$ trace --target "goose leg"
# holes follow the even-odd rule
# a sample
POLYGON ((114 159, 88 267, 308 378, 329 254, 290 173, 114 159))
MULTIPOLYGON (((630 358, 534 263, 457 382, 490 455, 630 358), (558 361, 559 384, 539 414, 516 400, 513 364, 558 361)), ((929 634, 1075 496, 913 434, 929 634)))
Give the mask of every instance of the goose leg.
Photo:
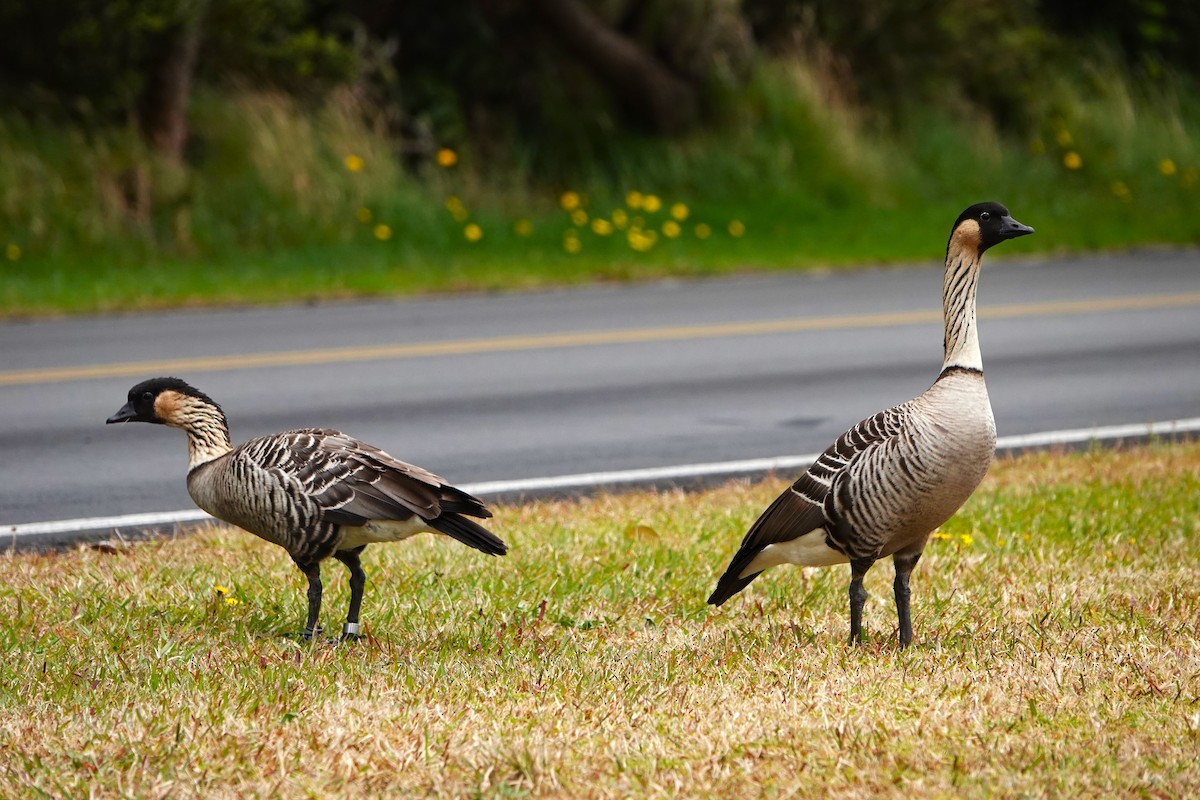
POLYGON ((904 556, 897 555, 893 557, 896 572, 894 584, 894 590, 899 622, 899 644, 901 648, 908 647, 913 637, 911 617, 909 578, 922 553, 918 552, 914 555, 904 556))
POLYGON ((308 616, 302 638, 309 639, 319 634, 320 630, 318 623, 322 596, 322 586, 319 562, 304 564, 297 562, 297 566, 304 572, 308 580, 308 616))
POLYGON ((862 643, 862 615, 867 593, 863 585, 863 578, 873 563, 873 559, 858 559, 851 562, 852 572, 852 578, 849 589, 849 593, 851 620, 850 645, 858 645, 862 643))
POLYGON ((350 550, 334 552, 334 556, 346 566, 350 573, 349 583, 351 591, 350 604, 346 622, 343 629, 342 640, 359 638, 359 617, 366 576, 360 562, 360 555, 366 545, 350 550))

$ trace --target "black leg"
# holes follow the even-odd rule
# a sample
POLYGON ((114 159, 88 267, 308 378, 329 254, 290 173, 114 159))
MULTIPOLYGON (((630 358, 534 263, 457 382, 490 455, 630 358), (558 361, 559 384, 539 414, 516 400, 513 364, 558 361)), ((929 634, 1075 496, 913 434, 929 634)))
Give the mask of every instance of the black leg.
POLYGON ((919 559, 921 552, 914 555, 906 556, 897 555, 893 557, 896 572, 894 584, 894 590, 899 622, 899 643, 901 648, 908 647, 913 637, 911 617, 909 578, 919 559))
POLYGON ((304 572, 308 580, 307 596, 309 605, 307 622, 302 636, 307 639, 320 634, 320 629, 318 624, 322 595, 322 586, 319 562, 304 564, 297 562, 297 566, 304 572))
POLYGON ((866 573, 874 563, 872 559, 859 559, 851 562, 852 572, 852 578, 849 590, 851 621, 850 644, 857 645, 862 643, 862 615, 867 593, 863 585, 863 579, 866 573))
POLYGON ((343 630, 342 639, 358 638, 359 632, 359 617, 366 576, 360 562, 360 554, 365 549, 365 545, 351 550, 334 552, 334 557, 346 565, 350 573, 349 583, 351 591, 350 604, 346 623, 343 630))

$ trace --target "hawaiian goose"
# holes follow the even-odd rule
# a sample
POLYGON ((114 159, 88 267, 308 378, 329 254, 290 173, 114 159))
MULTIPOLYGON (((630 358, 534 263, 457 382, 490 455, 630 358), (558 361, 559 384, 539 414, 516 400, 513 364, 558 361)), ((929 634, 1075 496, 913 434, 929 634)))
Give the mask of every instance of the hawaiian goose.
POLYGON ((300 429, 254 439, 233 448, 224 411, 212 399, 178 378, 155 378, 135 385, 128 393, 128 401, 107 423, 135 421, 163 424, 182 429, 188 436, 188 490, 196 505, 209 513, 285 548, 308 580, 308 613, 304 637, 316 635, 322 594, 320 562, 332 555, 350 571, 351 601, 342 637, 356 638, 365 579, 359 556, 368 543, 399 541, 422 531, 440 532, 492 556, 506 554, 505 542, 467 517, 490 518, 491 514, 479 499, 447 484, 442 478, 337 431, 326 429, 300 429))
POLYGON ((966 209, 955 222, 947 245, 943 295, 945 333, 943 367, 933 386, 916 398, 857 423, 826 450, 810 468, 761 515, 748 532, 708 602, 719 606, 745 587, 765 569, 787 563, 811 567, 850 563, 850 642, 860 643, 862 612, 866 596, 862 578, 876 560, 892 555, 895 568, 894 590, 899 620, 899 646, 906 647, 912 640, 909 579, 931 532, 952 516, 977 487, 990 465, 995 445, 995 424, 985 384, 976 326, 976 293, 983 252, 999 242, 1032 233, 1033 229, 1014 220, 1003 205, 985 202, 966 209))

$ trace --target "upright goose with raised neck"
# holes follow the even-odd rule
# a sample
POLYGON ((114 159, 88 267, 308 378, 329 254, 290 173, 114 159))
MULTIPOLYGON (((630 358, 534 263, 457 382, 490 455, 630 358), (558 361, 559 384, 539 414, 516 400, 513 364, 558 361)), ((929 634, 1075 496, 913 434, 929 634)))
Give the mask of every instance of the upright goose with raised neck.
POLYGON ((468 517, 485 519, 493 516, 481 501, 430 472, 398 460, 378 448, 331 429, 300 429, 254 439, 234 448, 225 415, 215 400, 180 379, 165 377, 143 381, 130 389, 126 404, 106 421, 110 423, 137 421, 166 425, 184 430, 188 444, 187 490, 199 507, 216 517, 284 547, 308 579, 308 613, 304 634, 310 637, 317 632, 322 592, 320 562, 333 555, 350 571, 351 600, 343 637, 359 635, 359 613, 366 580, 359 556, 368 544, 402 540, 422 531, 439 532, 490 555, 504 555, 508 545, 468 517))
POLYGON ((851 643, 861 643, 865 574, 876 561, 891 555, 895 566, 894 590, 898 612, 899 644, 904 648, 913 640, 909 580, 931 533, 961 507, 985 475, 994 455, 996 430, 985 383, 976 320, 976 296, 983 253, 1004 240, 1033 233, 1033 229, 1016 221, 1002 204, 989 202, 967 207, 954 223, 947 246, 943 287, 944 355, 941 371, 933 386, 917 397, 859 422, 839 437, 795 483, 775 500, 753 524, 707 602, 720 606, 770 567, 788 563, 804 566, 852 565, 849 593, 851 643))

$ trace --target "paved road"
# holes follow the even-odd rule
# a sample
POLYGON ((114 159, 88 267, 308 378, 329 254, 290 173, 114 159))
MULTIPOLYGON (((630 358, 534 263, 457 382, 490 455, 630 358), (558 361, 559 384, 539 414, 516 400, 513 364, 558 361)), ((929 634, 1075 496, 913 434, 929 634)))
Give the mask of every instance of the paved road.
MULTIPOLYGON (((184 484, 185 446, 180 432, 149 425, 104 426, 134 382, 162 373, 182 376, 224 404, 235 441, 292 427, 314 425, 338 427, 461 483, 820 451, 851 422, 926 389, 941 363, 940 266, 821 275, 784 275, 417 300, 147 314, 0 324, 0 524, 190 508, 184 484)), ((980 293, 982 347, 1000 434, 1200 417, 1200 253, 1188 251, 1039 261, 989 259, 980 293)))

